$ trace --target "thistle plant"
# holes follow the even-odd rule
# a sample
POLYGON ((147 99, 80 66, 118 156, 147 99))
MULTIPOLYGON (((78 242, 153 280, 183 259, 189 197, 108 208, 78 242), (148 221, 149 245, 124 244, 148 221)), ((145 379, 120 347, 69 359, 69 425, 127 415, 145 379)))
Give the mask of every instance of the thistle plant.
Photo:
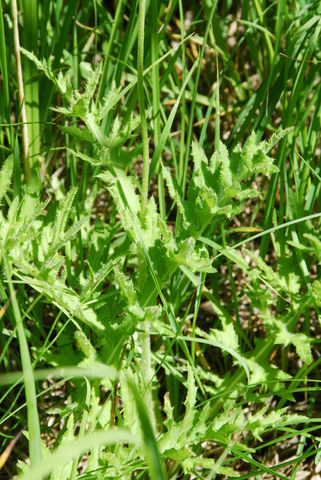
MULTIPOLYGON (((314 423, 319 359, 316 355, 321 290, 318 198, 320 169, 307 160, 297 168, 299 155, 316 152, 319 121, 317 70, 314 64, 305 69, 313 52, 318 56, 317 33, 309 32, 308 25, 320 26, 309 5, 296 18, 282 1, 278 7, 260 2, 243 7, 233 28, 245 29, 231 51, 223 41, 232 29, 227 7, 203 2, 189 28, 182 0, 165 6, 162 2, 134 1, 129 4, 119 0, 114 13, 100 3, 37 6, 39 15, 48 12, 48 42, 37 53, 23 41, 19 51, 27 63, 28 82, 38 84, 25 95, 34 95, 35 119, 43 114, 44 124, 29 129, 33 170, 36 158, 45 158, 36 196, 34 183, 27 185, 19 168, 19 138, 11 142, 7 119, 3 137, 9 146, 4 148, 0 180, 0 247, 3 338, 1 358, 6 370, 0 377, 4 405, 1 424, 22 430, 17 466, 18 479, 135 478, 169 479, 256 478, 294 478, 302 462, 319 461, 320 441, 314 423), (241 43, 245 43, 261 83, 256 91, 245 85, 237 68, 241 43), (280 465, 264 460, 260 449, 285 444, 290 437, 297 448, 291 459, 280 465), (309 128, 296 117, 302 131, 289 120, 309 101, 301 89, 305 79, 314 90, 307 106, 309 128), (308 57, 291 67, 280 53, 281 43, 290 57, 295 59, 303 45, 308 57), (234 122, 226 136, 223 128, 232 109, 234 122), (280 108, 281 126, 275 129, 273 108, 280 108), (295 95, 287 90, 285 69, 294 85, 295 95), (296 408, 297 398, 306 400, 301 412, 296 408), (308 137, 310 151, 301 148, 308 137), (212 78, 208 94, 201 93, 212 78), (100 23, 87 28, 93 17, 100 23), (226 103, 226 81, 231 86, 226 103)), ((6 449, 0 467, 13 461, 6 449)), ((4 38, 4 17, 1 5, 0 35, 4 38)), ((6 80, 4 54, 1 49, 1 72, 6 80)))

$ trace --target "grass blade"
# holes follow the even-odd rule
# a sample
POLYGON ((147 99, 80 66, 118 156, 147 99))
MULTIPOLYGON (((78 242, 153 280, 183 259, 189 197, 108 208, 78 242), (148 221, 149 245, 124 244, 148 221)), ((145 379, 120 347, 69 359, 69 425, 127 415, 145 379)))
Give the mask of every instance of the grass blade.
POLYGON ((63 445, 52 454, 41 462, 37 466, 33 467, 24 474, 18 477, 19 480, 34 480, 35 478, 42 479, 54 472, 58 465, 60 466, 65 464, 69 461, 78 458, 85 453, 97 446, 104 445, 110 445, 122 442, 139 445, 138 439, 129 432, 125 430, 118 429, 114 429, 109 431, 99 431, 89 434, 82 438, 65 445, 63 445))
POLYGON ((144 440, 144 444, 148 465, 149 463, 149 470, 152 480, 165 480, 165 477, 163 469, 161 456, 158 449, 156 440, 152 425, 147 412, 146 407, 136 386, 133 382, 130 382, 129 385, 133 393, 135 400, 144 440))
MULTIPOLYGON (((16 324, 20 350, 23 373, 27 407, 28 428, 29 434, 29 453, 31 465, 37 465, 42 459, 41 447, 40 426, 37 405, 35 384, 34 379, 29 351, 18 303, 12 282, 9 264, 5 256, 3 257, 5 270, 11 298, 12 306, 16 324)), ((38 479, 40 477, 36 476, 34 478, 38 479)))

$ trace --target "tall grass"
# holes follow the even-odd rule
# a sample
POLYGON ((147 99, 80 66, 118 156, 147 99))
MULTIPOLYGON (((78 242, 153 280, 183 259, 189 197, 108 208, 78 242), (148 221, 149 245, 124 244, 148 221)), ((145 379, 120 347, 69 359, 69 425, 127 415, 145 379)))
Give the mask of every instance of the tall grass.
POLYGON ((12 2, 0 2, 0 81, 1 165, 0 176, 1 348, 1 443, 0 466, 2 477, 67 479, 86 478, 160 479, 295 478, 319 470, 320 452, 318 395, 321 291, 320 266, 320 44, 320 7, 318 2, 226 2, 141 0, 106 2, 12 2))

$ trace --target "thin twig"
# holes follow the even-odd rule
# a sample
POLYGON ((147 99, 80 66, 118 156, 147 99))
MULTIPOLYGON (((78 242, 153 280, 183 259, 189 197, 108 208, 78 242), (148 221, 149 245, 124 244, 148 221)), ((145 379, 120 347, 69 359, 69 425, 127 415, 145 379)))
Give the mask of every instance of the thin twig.
POLYGON ((18 25, 17 4, 17 0, 11 0, 12 19, 13 23, 14 37, 14 49, 16 64, 17 77, 18 87, 19 105, 21 109, 22 127, 22 132, 23 154, 26 184, 28 184, 30 179, 31 174, 29 156, 29 138, 28 131, 27 118, 24 97, 24 89, 22 69, 21 62, 20 49, 19 32, 18 25))

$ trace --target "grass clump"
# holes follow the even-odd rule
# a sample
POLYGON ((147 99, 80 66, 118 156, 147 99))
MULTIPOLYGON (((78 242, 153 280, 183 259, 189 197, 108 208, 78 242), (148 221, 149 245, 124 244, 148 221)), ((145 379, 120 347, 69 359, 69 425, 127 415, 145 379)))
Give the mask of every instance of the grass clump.
POLYGON ((114 6, 97 1, 35 4, 23 0, 15 23, 15 2, 0 4, 0 37, 16 36, 16 55, 8 42, 0 48, 2 82, 0 199, 1 325, 1 471, 3 478, 35 479, 129 478, 154 479, 303 478, 307 471, 317 480, 320 462, 318 383, 321 297, 319 221, 320 156, 319 61, 319 4, 243 2, 241 7, 213 2, 117 1, 114 6))

